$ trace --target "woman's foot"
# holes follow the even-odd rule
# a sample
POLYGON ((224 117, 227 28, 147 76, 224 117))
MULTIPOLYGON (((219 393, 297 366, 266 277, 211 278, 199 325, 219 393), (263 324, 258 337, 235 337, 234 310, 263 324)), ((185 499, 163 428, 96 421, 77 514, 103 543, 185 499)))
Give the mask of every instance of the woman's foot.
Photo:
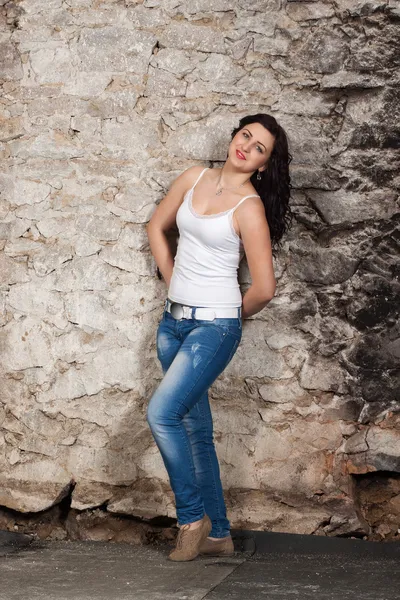
POLYGON ((200 548, 210 532, 212 527, 211 521, 206 514, 201 520, 188 524, 181 525, 178 535, 175 549, 170 554, 168 558, 174 561, 187 561, 192 560, 198 556, 200 548))
POLYGON ((234 547, 231 535, 221 538, 213 538, 207 537, 202 544, 200 548, 200 554, 204 555, 215 556, 229 556, 234 554, 234 547))

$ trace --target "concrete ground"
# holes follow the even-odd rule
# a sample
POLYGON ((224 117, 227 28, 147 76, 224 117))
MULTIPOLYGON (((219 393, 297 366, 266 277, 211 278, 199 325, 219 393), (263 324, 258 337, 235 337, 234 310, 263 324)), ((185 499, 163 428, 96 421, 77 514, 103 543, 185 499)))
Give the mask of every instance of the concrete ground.
POLYGON ((0 600, 248 600, 307 600, 311 598, 321 600, 400 600, 400 544, 396 542, 381 543, 358 540, 262 532, 233 532, 236 553, 233 557, 217 558, 199 557, 192 562, 176 563, 166 560, 171 546, 154 547, 98 542, 42 542, 23 535, 0 531, 0 600))

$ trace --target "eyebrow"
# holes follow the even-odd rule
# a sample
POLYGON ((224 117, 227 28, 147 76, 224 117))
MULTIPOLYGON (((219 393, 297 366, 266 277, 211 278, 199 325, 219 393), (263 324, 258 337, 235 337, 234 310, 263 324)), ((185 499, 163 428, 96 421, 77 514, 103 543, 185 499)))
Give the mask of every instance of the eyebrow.
MULTIPOLYGON (((252 138, 253 136, 250 131, 251 130, 249 130, 246 128, 243 129, 245 130, 249 133, 252 138)), ((258 140, 257 143, 261 145, 266 149, 266 146, 260 142, 258 140)))

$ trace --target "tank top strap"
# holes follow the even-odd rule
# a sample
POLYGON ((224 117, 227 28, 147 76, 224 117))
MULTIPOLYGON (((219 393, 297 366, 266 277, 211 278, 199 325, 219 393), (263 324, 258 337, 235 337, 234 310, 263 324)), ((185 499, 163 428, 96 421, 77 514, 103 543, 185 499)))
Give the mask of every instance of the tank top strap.
POLYGON ((256 194, 252 194, 244 197, 236 204, 236 206, 231 209, 231 213, 233 214, 233 213, 240 205, 245 200, 250 197, 260 197, 260 196, 256 194))
POLYGON ((196 180, 194 184, 191 189, 195 189, 194 188, 202 176, 205 171, 208 170, 209 167, 205 167, 207 168, 204 168, 196 180))

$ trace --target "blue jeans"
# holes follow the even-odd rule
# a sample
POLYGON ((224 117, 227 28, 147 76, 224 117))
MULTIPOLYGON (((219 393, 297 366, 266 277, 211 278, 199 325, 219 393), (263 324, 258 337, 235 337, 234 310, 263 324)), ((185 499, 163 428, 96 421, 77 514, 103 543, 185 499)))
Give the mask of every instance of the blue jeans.
POLYGON ((164 377, 150 400, 147 412, 147 420, 166 467, 175 497, 176 511, 179 525, 199 520, 207 513, 212 522, 211 537, 224 537, 229 535, 230 525, 227 518, 219 467, 213 439, 213 424, 207 390, 232 359, 242 337, 242 322, 240 317, 228 318, 216 318, 212 321, 187 318, 176 320, 165 308, 157 332, 157 355, 161 363, 164 377))

